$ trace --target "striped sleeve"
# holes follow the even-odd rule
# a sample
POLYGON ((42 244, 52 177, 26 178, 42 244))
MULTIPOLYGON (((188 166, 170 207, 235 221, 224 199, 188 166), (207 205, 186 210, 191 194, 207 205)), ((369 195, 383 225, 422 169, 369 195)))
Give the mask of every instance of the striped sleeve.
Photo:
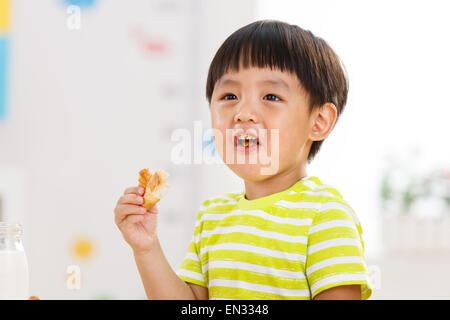
POLYGON ((203 212, 201 208, 198 213, 193 234, 188 246, 188 250, 180 267, 176 273, 178 277, 186 282, 193 283, 207 288, 207 282, 203 273, 202 270, 201 260, 199 252, 198 241, 201 230, 201 217, 203 212))
POLYGON ((364 257, 364 246, 361 234, 361 228, 356 216, 350 206, 344 201, 332 199, 323 204, 315 216, 309 231, 308 239, 306 269, 306 273, 311 293, 311 297, 313 298, 322 291, 339 286, 361 284, 361 299, 368 299, 372 292, 369 281, 366 263, 364 257))

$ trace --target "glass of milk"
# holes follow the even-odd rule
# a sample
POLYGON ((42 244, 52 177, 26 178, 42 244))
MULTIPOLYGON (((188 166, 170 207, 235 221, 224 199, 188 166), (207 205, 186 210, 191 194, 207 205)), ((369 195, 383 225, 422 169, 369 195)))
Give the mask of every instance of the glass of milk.
POLYGON ((0 300, 11 299, 17 300, 28 299, 29 297, 29 284, 28 265, 27 260, 23 246, 22 239, 23 230, 21 224, 11 224, 3 222, 0 222, 0 300))

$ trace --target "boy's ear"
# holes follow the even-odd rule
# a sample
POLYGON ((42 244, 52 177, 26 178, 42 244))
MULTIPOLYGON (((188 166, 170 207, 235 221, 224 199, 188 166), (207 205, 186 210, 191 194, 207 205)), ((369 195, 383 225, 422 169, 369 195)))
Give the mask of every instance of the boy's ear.
POLYGON ((333 128, 337 118, 337 111, 336 107, 333 103, 327 102, 320 107, 314 110, 312 116, 312 125, 310 135, 311 140, 316 141, 320 141, 325 139, 329 135, 333 128))

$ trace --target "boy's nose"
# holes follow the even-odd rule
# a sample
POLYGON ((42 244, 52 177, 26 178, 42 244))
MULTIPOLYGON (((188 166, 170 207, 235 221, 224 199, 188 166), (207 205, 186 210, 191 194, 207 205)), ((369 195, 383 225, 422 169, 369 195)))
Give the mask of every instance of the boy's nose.
POLYGON ((234 122, 247 122, 251 121, 255 123, 259 122, 258 121, 258 118, 255 111, 254 110, 250 105, 245 105, 247 106, 243 106, 237 110, 237 112, 234 118, 234 122))

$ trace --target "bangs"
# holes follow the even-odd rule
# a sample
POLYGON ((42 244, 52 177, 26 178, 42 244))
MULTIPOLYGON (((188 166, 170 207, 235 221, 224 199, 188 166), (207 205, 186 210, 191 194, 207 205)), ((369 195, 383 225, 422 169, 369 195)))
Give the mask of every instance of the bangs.
POLYGON ((257 26, 254 30, 243 30, 242 34, 236 34, 236 40, 230 39, 232 45, 224 48, 222 63, 219 67, 218 73, 225 73, 229 71, 239 71, 240 67, 246 68, 253 67, 279 69, 283 71, 287 70, 295 73, 293 52, 286 40, 287 36, 285 30, 281 30, 274 28, 270 28, 261 26, 257 26))
POLYGON ((294 46, 289 30, 282 28, 276 24, 272 24, 265 21, 256 24, 252 24, 242 28, 234 33, 222 44, 212 62, 208 75, 206 95, 209 103, 216 83, 224 74, 230 71, 239 71, 241 67, 245 69, 252 67, 276 69, 292 73, 296 73, 296 64, 303 59, 294 46))

